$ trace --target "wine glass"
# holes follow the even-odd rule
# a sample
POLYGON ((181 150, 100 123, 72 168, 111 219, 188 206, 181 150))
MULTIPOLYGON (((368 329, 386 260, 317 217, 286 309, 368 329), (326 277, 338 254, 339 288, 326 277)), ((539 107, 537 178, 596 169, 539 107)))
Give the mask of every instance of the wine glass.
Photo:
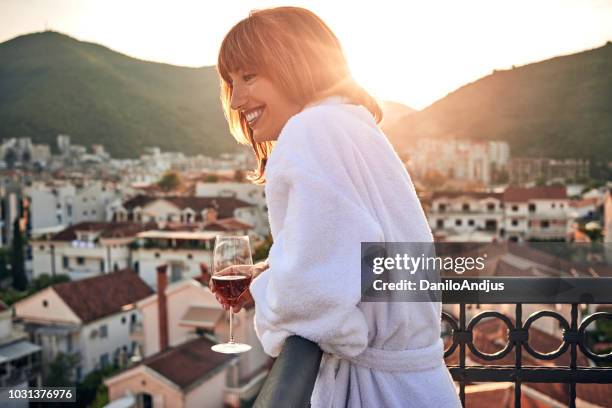
POLYGON ((233 335, 233 309, 238 299, 248 288, 252 278, 251 271, 253 262, 252 259, 248 236, 228 236, 216 235, 215 244, 213 255, 213 272, 212 277, 214 284, 216 294, 221 297, 224 301, 230 305, 229 312, 229 342, 217 344, 211 347, 213 351, 229 354, 246 352, 251 349, 250 345, 235 342, 233 335))

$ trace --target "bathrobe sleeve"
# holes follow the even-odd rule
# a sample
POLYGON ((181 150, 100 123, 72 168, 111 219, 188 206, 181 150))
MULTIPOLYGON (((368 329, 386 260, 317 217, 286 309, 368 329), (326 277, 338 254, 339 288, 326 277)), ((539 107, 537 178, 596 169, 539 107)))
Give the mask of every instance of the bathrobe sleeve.
POLYGON ((295 334, 317 343, 325 352, 342 356, 356 356, 364 350, 368 342, 368 325, 362 312, 357 306, 361 299, 360 245, 361 241, 381 241, 383 236, 379 225, 364 207, 363 202, 354 185, 350 157, 352 150, 348 136, 335 118, 316 109, 311 109, 295 116, 288 122, 280 136, 266 170, 267 181, 266 192, 274 241, 268 259, 270 267, 252 282, 250 289, 255 302, 255 329, 266 353, 274 357, 279 354, 286 338, 295 334))

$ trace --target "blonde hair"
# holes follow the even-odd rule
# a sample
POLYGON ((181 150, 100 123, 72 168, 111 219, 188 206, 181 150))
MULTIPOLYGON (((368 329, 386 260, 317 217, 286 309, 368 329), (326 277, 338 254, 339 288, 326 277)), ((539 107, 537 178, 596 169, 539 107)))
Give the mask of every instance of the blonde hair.
POLYGON ((304 106, 328 96, 337 95, 345 97, 349 103, 362 105, 369 110, 378 123, 382 118, 382 111, 377 101, 355 82, 351 75, 344 53, 338 40, 331 30, 320 18, 310 11, 300 7, 280 7, 268 9, 252 11, 249 16, 238 23, 227 33, 220 47, 217 67, 220 79, 222 105, 231 133, 239 143, 252 145, 258 164, 256 169, 248 178, 255 183, 264 183, 266 161, 273 148, 273 142, 256 142, 245 118, 238 111, 231 108, 232 85, 229 73, 233 73, 243 70, 253 71, 272 80, 288 99, 300 106, 304 106))

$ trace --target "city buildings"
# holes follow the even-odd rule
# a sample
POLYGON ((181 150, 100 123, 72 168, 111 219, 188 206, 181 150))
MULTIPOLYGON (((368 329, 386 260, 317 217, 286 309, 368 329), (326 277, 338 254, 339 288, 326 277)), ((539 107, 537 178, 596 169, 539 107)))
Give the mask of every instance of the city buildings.
MULTIPOLYGON (((22 389, 30 387, 37 387, 41 385, 41 347, 30 342, 28 338, 28 334, 12 323, 12 311, 7 305, 0 301, 0 401, 9 401, 9 389, 22 389)), ((28 407, 28 400, 20 402, 18 401, 10 407, 28 407)))
POLYGON ((537 187, 529 188, 509 187, 502 193, 470 192, 434 192, 428 214, 429 225, 439 239, 461 241, 483 241, 506 240, 514 241, 535 240, 567 240, 571 231, 572 209, 564 187, 537 187))
POLYGON ((136 303, 141 318, 130 338, 139 344, 143 360, 105 381, 109 389, 109 400, 122 399, 140 401, 153 401, 154 403, 180 407, 214 407, 227 406, 238 407, 242 402, 250 400, 256 395, 267 373, 269 360, 258 341, 253 324, 253 308, 243 310, 234 316, 234 335, 237 341, 249 344, 254 348, 250 351, 232 358, 212 351, 211 346, 229 337, 227 315, 207 286, 209 276, 204 268, 199 279, 189 279, 169 284, 168 265, 162 264, 156 268, 157 277, 156 292, 136 303))
POLYGON ((419 142, 418 149, 414 149, 407 153, 408 157, 408 165, 411 175, 422 180, 434 174, 440 177, 457 180, 476 182, 484 186, 490 185, 502 178, 507 169, 508 162, 510 158, 510 150, 507 142, 495 141, 473 141, 453 139, 449 140, 424 140, 419 142))
POLYGON ((573 159, 530 158, 511 158, 508 164, 509 179, 510 185, 524 186, 529 184, 533 185, 537 183, 541 184, 560 183, 569 183, 588 179, 590 173, 589 168, 590 164, 589 160, 573 159))
POLYGON ((133 266, 130 257, 130 244, 135 240, 138 233, 154 227, 154 226, 140 223, 124 222, 83 222, 66 228, 56 233, 46 234, 31 241, 32 255, 32 272, 34 279, 44 274, 53 275, 67 274, 73 280, 78 280, 133 266))
POLYGON ((42 350, 42 363, 45 368, 61 353, 73 355, 78 361, 72 377, 77 381, 81 381, 86 374, 134 352, 135 344, 130 341, 130 333, 138 319, 137 312, 134 303, 150 295, 152 290, 135 272, 128 269, 76 281, 54 284, 14 304, 15 317, 23 322, 24 329, 42 350))

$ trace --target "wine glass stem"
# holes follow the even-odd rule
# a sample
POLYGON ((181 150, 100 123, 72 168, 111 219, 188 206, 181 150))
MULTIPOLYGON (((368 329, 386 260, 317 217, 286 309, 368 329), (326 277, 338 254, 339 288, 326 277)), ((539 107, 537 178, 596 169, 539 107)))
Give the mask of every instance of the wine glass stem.
POLYGON ((230 340, 229 338, 229 343, 234 343, 233 328, 233 310, 231 306, 230 305, 229 324, 229 334, 230 340))

